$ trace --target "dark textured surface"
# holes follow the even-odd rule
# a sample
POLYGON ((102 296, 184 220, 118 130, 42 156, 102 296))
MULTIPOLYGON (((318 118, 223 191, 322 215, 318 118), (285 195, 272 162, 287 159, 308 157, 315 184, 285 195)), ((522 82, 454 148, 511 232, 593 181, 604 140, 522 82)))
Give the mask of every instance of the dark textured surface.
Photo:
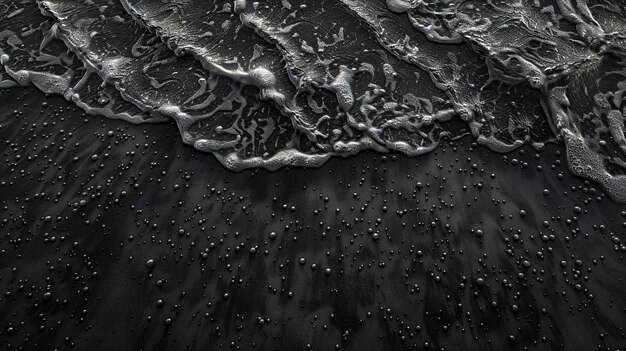
POLYGON ((560 145, 550 145, 538 155, 529 147, 504 155, 473 147, 468 138, 442 146, 429 155, 415 158, 367 153, 348 159, 334 159, 321 169, 284 169, 274 173, 260 170, 235 173, 225 170, 212 155, 202 154, 182 144, 174 125, 136 125, 84 115, 59 97, 47 98, 33 89, 0 90, 0 207, 0 348, 10 350, 207 350, 220 349, 297 350, 314 349, 379 350, 412 349, 480 350, 530 349, 537 350, 623 350, 626 346, 626 291, 624 261, 624 206, 611 201, 595 186, 569 174, 560 145))

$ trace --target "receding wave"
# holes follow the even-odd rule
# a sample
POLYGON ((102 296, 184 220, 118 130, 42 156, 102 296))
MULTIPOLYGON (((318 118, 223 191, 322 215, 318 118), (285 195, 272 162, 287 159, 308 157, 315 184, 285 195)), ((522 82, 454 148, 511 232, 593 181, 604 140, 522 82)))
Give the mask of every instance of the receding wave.
POLYGON ((216 156, 228 169, 239 170, 254 167, 319 166, 331 157, 352 155, 363 150, 396 151, 411 155, 425 154, 444 141, 472 135, 478 144, 505 153, 527 143, 540 150, 548 142, 564 143, 571 172, 599 183, 615 200, 626 201, 626 139, 624 132, 626 77, 626 4, 608 0, 488 0, 284 0, 280 1, 150 0, 11 0, 0 3, 0 88, 34 85, 46 93, 63 95, 89 113, 141 123, 175 120, 184 142, 216 156))

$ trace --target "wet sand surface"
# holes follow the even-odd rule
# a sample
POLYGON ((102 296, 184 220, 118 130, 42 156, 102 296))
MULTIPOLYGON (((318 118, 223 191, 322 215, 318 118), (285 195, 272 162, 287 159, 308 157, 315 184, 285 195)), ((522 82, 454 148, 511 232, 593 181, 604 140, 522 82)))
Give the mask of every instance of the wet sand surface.
POLYGON ((506 350, 626 350, 626 270, 624 266, 626 207, 607 198, 597 186, 568 172, 562 145, 551 144, 542 153, 525 147, 508 154, 498 154, 473 144, 471 138, 443 144, 430 154, 414 158, 391 154, 363 153, 347 159, 335 158, 319 169, 285 168, 277 171, 249 170, 237 173, 226 170, 211 154, 203 154, 183 144, 175 124, 138 125, 87 115, 60 97, 49 97, 31 88, 0 90, 0 137, 2 156, 0 170, 0 348, 7 350, 335 350, 506 350))

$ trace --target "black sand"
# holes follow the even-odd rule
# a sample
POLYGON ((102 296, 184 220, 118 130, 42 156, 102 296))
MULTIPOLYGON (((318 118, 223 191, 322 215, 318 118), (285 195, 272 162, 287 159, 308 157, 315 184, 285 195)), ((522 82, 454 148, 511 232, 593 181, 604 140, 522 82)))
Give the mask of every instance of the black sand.
POLYGON ((33 89, 0 90, 0 138, 3 161, 0 166, 0 349, 13 350, 231 350, 393 350, 397 349, 496 350, 626 350, 626 270, 624 265, 626 208, 604 196, 597 186, 569 174, 560 145, 552 145, 538 155, 529 147, 504 155, 473 147, 470 138, 441 146, 434 152, 421 158, 365 153, 349 159, 334 159, 320 169, 283 169, 274 173, 263 171, 228 172, 210 154, 203 154, 183 145, 174 125, 133 125, 83 114, 59 97, 47 97, 33 89))

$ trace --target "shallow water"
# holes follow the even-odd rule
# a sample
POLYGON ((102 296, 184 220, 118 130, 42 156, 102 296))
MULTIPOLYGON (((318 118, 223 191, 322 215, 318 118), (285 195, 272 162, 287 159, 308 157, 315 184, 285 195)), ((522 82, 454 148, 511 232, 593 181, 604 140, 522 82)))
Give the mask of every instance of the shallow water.
POLYGON ((0 6, 0 60, 5 69, 0 78, 0 88, 33 84, 44 92, 62 95, 89 113, 140 123, 175 120, 184 143, 214 154, 228 169, 239 170, 252 167, 319 166, 333 156, 348 156, 365 150, 398 151, 411 156, 432 152, 441 142, 471 135, 476 142, 499 152, 508 152, 528 143, 539 150, 554 140, 565 144, 570 171, 597 183, 615 199, 626 202, 626 140, 624 133, 626 74, 626 6, 621 2, 598 0, 584 2, 568 0, 504 1, 331 0, 323 1, 218 1, 192 0, 165 2, 138 0, 38 0, 4 1, 0 6))

